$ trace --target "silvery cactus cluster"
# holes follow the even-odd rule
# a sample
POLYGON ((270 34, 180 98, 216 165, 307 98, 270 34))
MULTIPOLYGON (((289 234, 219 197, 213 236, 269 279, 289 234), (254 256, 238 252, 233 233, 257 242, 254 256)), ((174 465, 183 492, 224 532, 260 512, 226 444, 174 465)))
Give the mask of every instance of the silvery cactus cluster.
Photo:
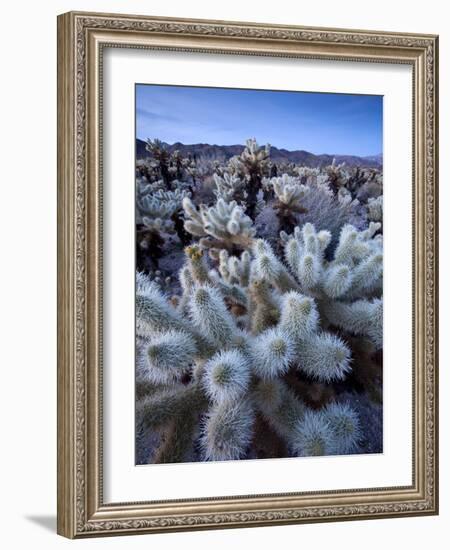
POLYGON ((236 201, 244 204, 248 194, 246 190, 246 184, 244 179, 233 173, 228 171, 225 171, 220 175, 216 173, 213 176, 216 189, 213 191, 217 199, 221 199, 227 202, 236 201))
MULTIPOLYGON (((213 201, 205 203, 197 199, 200 191, 172 178, 168 189, 163 178, 148 183, 140 174, 137 186, 137 215, 138 231, 178 235, 183 251, 176 284, 158 270, 138 270, 136 279, 137 395, 136 420, 138 438, 148 453, 143 462, 221 461, 275 456, 298 457, 357 453, 364 437, 363 421, 353 403, 342 397, 349 380, 362 381, 361 348, 369 358, 383 350, 383 288, 382 195, 376 193, 358 198, 359 190, 370 181, 368 176, 359 187, 354 182, 367 176, 336 163, 324 168, 290 167, 289 172, 273 176, 269 146, 262 148, 250 139, 240 156, 234 157, 213 175, 213 201), (278 220, 277 232, 261 238, 259 213, 272 210, 278 220), (181 239, 176 223, 183 229, 188 238, 181 239)), ((148 145, 157 161, 170 168, 170 161, 159 141, 148 145)), ((374 187, 380 185, 379 177, 370 175, 374 187)))
POLYGON ((190 196, 189 192, 185 190, 175 189, 175 191, 166 191, 159 189, 155 191, 149 185, 150 189, 146 192, 146 188, 142 189, 136 200, 137 209, 136 218, 136 223, 145 225, 149 229, 155 228, 159 229, 163 228, 167 232, 172 232, 174 228, 172 217, 175 213, 181 209, 183 198, 190 196))
POLYGON ((383 195, 381 195, 376 198, 372 197, 368 199, 367 205, 368 209, 368 218, 373 221, 377 222, 381 222, 383 218, 383 195))
POLYGON ((145 177, 149 182, 156 178, 161 178, 166 189, 171 190, 175 188, 180 179, 191 179, 191 184, 195 185, 197 172, 196 163, 192 157, 183 157, 178 150, 171 152, 167 149, 166 145, 158 139, 147 140, 146 149, 151 158, 146 162, 141 161, 138 165, 140 175, 145 177))
POLYGON ((152 267, 158 267, 158 260, 163 254, 162 248, 165 241, 165 236, 176 232, 182 242, 187 243, 186 234, 184 230, 184 223, 180 216, 183 199, 192 195, 184 185, 174 181, 174 190, 168 191, 164 189, 163 181, 159 180, 152 183, 139 180, 136 185, 136 243, 138 264, 142 269, 145 264, 145 259, 150 259, 152 267))
POLYGON ((219 198, 214 206, 207 207, 203 204, 197 209, 194 203, 186 196, 183 200, 183 206, 185 213, 185 221, 184 226, 186 230, 194 236, 199 237, 201 246, 215 251, 218 249, 225 249, 231 251, 246 249, 251 245, 252 240, 255 235, 255 229, 252 221, 245 213, 243 208, 238 205, 236 201, 226 202, 223 198, 219 198))
POLYGON ((262 189, 262 182, 264 177, 269 175, 270 161, 270 143, 263 147, 259 146, 255 138, 246 140, 246 145, 240 155, 232 158, 229 162, 231 171, 235 173, 245 180, 247 184, 246 199, 246 212, 250 218, 255 219, 261 203, 261 198, 260 193, 262 189))
POLYGON ((199 246, 193 245, 186 250, 186 264, 180 272, 180 281, 183 291, 177 300, 169 300, 153 282, 140 273, 137 278, 137 332, 139 340, 138 376, 141 381, 155 386, 154 391, 138 402, 139 427, 160 429, 177 422, 184 423, 186 415, 195 417, 191 424, 191 438, 185 438, 185 447, 168 438, 163 439, 164 455, 166 461, 182 461, 198 446, 203 460, 229 460, 247 457, 252 444, 256 416, 260 415, 285 443, 290 456, 303 456, 351 453, 357 448, 360 432, 359 415, 347 404, 332 402, 320 410, 310 409, 290 387, 287 376, 291 371, 301 371, 311 379, 327 384, 345 379, 352 369, 352 352, 346 341, 329 327, 334 326, 367 338, 377 350, 382 344, 382 243, 377 231, 380 225, 373 223, 365 232, 345 225, 331 258, 327 259, 327 249, 332 237, 326 230, 317 232, 311 223, 296 228, 292 235, 283 235, 285 261, 277 257, 269 243, 255 238, 251 249, 240 256, 230 256, 225 249, 220 254, 218 269, 213 268, 199 246))

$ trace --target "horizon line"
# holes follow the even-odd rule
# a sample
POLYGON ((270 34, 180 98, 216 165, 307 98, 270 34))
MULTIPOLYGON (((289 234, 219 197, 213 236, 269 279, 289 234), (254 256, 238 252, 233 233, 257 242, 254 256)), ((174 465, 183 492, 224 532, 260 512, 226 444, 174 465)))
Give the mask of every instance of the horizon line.
MULTIPOLYGON (((303 152, 317 156, 330 156, 334 157, 345 156, 349 156, 361 158, 368 158, 372 157, 383 156, 383 152, 375 153, 364 155, 360 155, 352 153, 314 153, 305 149, 288 149, 285 147, 279 147, 273 144, 269 144, 271 148, 275 148, 280 151, 284 150, 291 153, 296 152, 303 152)), ((214 147, 235 147, 239 146, 245 148, 245 144, 238 143, 226 144, 221 144, 204 142, 190 143, 184 143, 180 141, 176 141, 172 143, 160 140, 163 144, 170 146, 177 144, 187 147, 199 145, 206 145, 214 147)), ((136 140, 141 140, 144 144, 149 138, 144 139, 136 136, 136 140)), ((260 147, 263 147, 267 144, 257 142, 260 147)), ((157 137, 152 139, 158 139, 157 137)))

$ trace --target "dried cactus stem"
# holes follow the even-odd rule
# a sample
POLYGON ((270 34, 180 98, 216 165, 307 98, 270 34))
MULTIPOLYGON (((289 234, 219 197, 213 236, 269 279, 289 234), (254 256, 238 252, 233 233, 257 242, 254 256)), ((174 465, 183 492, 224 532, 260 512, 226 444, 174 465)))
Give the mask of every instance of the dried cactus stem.
POLYGON ((183 246, 189 245, 192 241, 192 235, 184 229, 184 220, 179 211, 177 211, 170 217, 174 223, 174 227, 178 237, 183 246))
POLYGON ((283 440, 260 413, 256 413, 255 419, 253 439, 251 445, 251 449, 256 456, 256 458, 285 458, 288 454, 288 449, 285 440, 283 440))
POLYGON ((206 397, 198 384, 191 384, 187 386, 178 386, 158 393, 148 395, 138 402, 136 407, 136 411, 139 427, 144 429, 148 428, 157 429, 169 422, 174 418, 183 417, 186 411, 201 411, 207 402, 206 397))
POLYGON ((186 414, 181 415, 171 420, 162 433, 161 443, 153 457, 152 461, 156 463, 174 463, 185 462, 193 455, 194 439, 194 434, 198 419, 198 415, 186 411, 186 414))
POLYGON ((278 305, 273 298, 268 283, 263 280, 254 280, 250 288, 251 303, 251 327, 252 333, 256 335, 261 333, 267 329, 276 325, 280 318, 280 310, 278 305))
POLYGON ((301 206, 287 205, 281 202, 282 201, 277 201, 274 206, 279 222, 279 230, 287 233, 291 233, 298 224, 297 218, 295 214, 303 214, 308 212, 308 210, 301 206))
POLYGON ((138 228, 136 234, 137 234, 136 243, 136 256, 137 270, 148 273, 150 269, 150 264, 153 269, 159 269, 159 260, 163 255, 163 247, 165 240, 158 231, 153 231, 143 228, 138 228))
POLYGON ((258 193, 262 186, 262 180, 260 175, 254 172, 250 174, 250 181, 247 190, 247 204, 246 213, 253 221, 256 216, 256 211, 258 200, 258 193))
POLYGON ((314 410, 318 410, 333 400, 336 396, 336 392, 332 385, 310 380, 300 372, 292 369, 287 374, 284 379, 290 388, 294 391, 298 398, 302 399, 308 407, 314 410))
POLYGON ((292 390, 282 380, 272 380, 268 381, 260 381, 257 385, 254 391, 254 395, 256 406, 263 417, 269 424, 274 431, 287 443, 289 443, 294 429, 298 422, 302 420, 304 416, 306 408, 302 400, 298 399, 292 390))

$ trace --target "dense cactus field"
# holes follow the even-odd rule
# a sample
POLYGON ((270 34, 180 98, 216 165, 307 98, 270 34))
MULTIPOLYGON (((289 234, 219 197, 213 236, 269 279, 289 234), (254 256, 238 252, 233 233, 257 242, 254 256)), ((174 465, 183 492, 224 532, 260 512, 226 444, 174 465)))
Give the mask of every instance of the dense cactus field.
POLYGON ((239 153, 227 161, 203 158, 174 151, 156 139, 147 141, 146 155, 136 162, 136 455, 137 464, 335 455, 382 452, 383 240, 383 181, 381 169, 333 164, 315 167, 271 161, 270 145, 262 146, 250 138, 239 153))

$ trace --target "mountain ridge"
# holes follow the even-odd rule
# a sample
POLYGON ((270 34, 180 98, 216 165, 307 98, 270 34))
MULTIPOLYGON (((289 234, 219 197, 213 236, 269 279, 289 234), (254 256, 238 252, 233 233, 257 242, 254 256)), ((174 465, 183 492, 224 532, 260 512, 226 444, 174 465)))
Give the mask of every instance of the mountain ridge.
MULTIPOLYGON (((331 164, 334 158, 338 164, 344 162, 350 166, 355 166, 381 168, 383 163, 383 154, 365 156, 322 154, 317 155, 304 150, 296 150, 292 151, 282 148, 271 146, 271 159, 275 162, 291 162, 312 167, 318 167, 331 164)), ((213 145, 205 143, 189 144, 184 144, 180 142, 169 144, 164 142, 164 144, 170 152, 178 150, 184 155, 191 154, 200 159, 211 160, 229 160, 232 156, 240 154, 244 150, 244 145, 213 145)), ((136 141, 136 158, 141 159, 146 158, 150 154, 145 150, 146 142, 137 138, 136 141)))

